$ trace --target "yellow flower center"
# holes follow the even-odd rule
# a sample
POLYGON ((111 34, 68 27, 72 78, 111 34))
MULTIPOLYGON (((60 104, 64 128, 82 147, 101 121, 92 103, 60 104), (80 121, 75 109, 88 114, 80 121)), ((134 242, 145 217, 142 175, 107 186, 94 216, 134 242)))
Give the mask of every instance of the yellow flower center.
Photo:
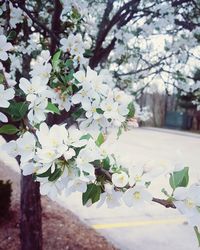
POLYGON ((26 151, 27 149, 27 151, 31 149, 30 145, 26 145, 24 148, 26 151))
POLYGON ((54 146, 58 146, 58 141, 55 139, 51 139, 52 145, 54 146))
POLYGON ((92 109, 93 114, 94 113, 96 112, 96 108, 94 106, 92 109))
POLYGON ((112 199, 112 195, 108 194, 107 197, 107 198, 110 202, 112 199))
POLYGON ((141 176, 137 175, 135 177, 135 181, 138 182, 140 182, 142 178, 141 176))
POLYGON ((86 91, 83 90, 81 93, 82 97, 85 97, 87 95, 86 91))
POLYGON ((34 93, 35 91, 33 87, 31 86, 29 86, 28 91, 30 93, 34 93))
POLYGON ((115 99, 116 101, 120 101, 121 99, 121 95, 117 94, 119 95, 116 95, 115 99))
POLYGON ((52 152, 47 152, 47 156, 49 157, 53 157, 54 155, 54 153, 52 152))
POLYGON ((108 111, 112 111, 112 106, 111 105, 107 105, 107 109, 108 111))
POLYGON ((48 78, 49 77, 49 73, 48 72, 45 72, 41 73, 41 76, 45 78, 48 78))
POLYGON ((125 178, 123 177, 125 176, 120 176, 119 180, 122 182, 123 182, 125 178))
POLYGON ((190 199, 186 199, 185 202, 186 206, 189 208, 193 208, 195 205, 194 201, 190 199))
POLYGON ((141 195, 140 192, 135 192, 134 195, 134 199, 139 200, 141 199, 141 195))

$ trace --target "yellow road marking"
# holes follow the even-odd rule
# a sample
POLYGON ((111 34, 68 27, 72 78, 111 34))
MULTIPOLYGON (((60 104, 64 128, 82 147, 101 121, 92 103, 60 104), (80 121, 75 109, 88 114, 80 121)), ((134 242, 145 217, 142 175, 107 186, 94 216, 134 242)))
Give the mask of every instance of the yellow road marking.
POLYGON ((95 229, 108 229, 115 228, 132 227, 145 226, 149 225, 170 224, 181 224, 185 222, 185 219, 182 217, 178 217, 170 219, 151 220, 138 221, 128 222, 115 223, 99 224, 94 224, 91 226, 95 229))

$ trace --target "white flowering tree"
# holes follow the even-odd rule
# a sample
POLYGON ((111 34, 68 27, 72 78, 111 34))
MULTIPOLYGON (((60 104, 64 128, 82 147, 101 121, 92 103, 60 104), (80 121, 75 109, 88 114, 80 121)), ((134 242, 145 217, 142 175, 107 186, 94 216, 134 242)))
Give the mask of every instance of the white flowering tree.
POLYGON ((154 198, 147 188, 158 174, 162 174, 157 170, 149 171, 137 166, 127 166, 105 148, 104 143, 110 131, 116 128, 118 137, 129 126, 137 126, 137 119, 148 119, 149 115, 148 110, 141 110, 132 95, 147 88, 155 77, 161 77, 167 89, 173 86, 185 93, 199 88, 199 81, 186 84, 185 79, 192 79, 190 74, 191 60, 195 61, 194 66, 199 59, 196 55, 199 39, 199 19, 200 5, 198 1, 145 1, 139 0, 75 1, 6 0, 1 2, 0 23, 0 133, 8 140, 1 148, 18 160, 22 174, 21 185, 21 220, 20 224, 22 249, 37 250, 42 249, 41 212, 40 193, 53 199, 62 194, 67 196, 74 192, 81 192, 83 205, 96 204, 100 207, 105 202, 110 209, 123 203, 130 207, 141 206, 145 203, 158 203, 166 207, 176 208, 187 217, 193 227, 200 243, 200 185, 194 183, 189 188, 189 169, 184 167, 169 174, 170 191, 162 190, 167 199, 154 198), (152 42, 154 35, 166 38, 163 50, 158 50, 152 42))

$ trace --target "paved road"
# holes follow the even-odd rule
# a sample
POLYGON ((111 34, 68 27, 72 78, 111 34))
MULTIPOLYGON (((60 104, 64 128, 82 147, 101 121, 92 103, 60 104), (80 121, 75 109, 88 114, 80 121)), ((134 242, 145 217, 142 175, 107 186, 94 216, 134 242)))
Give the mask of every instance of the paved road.
MULTIPOLYGON (((94 207, 86 208, 81 205, 81 199, 79 194, 75 194, 66 199, 61 199, 59 203, 71 210, 81 218, 85 222, 111 241, 119 248, 123 250, 142 250, 146 249, 151 250, 198 250, 197 243, 192 227, 191 229, 185 221, 185 218, 179 214, 176 210, 163 208, 162 206, 155 204, 144 207, 139 211, 132 208, 122 207, 110 210, 105 207, 98 209, 94 207)), ((175 164, 182 164, 190 167, 191 182, 200 180, 200 136, 195 134, 168 130, 149 128, 139 128, 123 134, 115 144, 113 135, 109 140, 108 145, 111 150, 121 155, 125 161, 130 160, 134 163, 143 164, 148 164, 151 168, 159 166, 164 166, 166 170, 173 169, 175 164)), ((167 178, 162 176, 157 179, 151 187, 151 191, 154 196, 162 197, 160 191, 162 187, 169 189, 167 178)))

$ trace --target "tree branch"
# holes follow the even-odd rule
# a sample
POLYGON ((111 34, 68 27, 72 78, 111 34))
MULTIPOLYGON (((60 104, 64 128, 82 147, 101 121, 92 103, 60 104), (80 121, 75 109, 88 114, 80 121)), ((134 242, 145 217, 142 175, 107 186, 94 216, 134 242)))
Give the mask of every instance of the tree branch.
MULTIPOLYGON (((103 175, 106 179, 107 180, 112 183, 112 173, 111 173, 108 171, 99 166, 96 166, 95 169, 95 174, 98 176, 103 175)), ((152 198, 152 201, 161 205, 167 208, 171 208, 175 209, 176 207, 173 203, 172 201, 163 199, 156 198, 152 198)), ((128 188, 130 188, 129 185, 128 188)))
POLYGON ((58 38, 55 34, 55 33, 42 23, 35 17, 32 14, 25 6, 24 4, 20 3, 20 1, 16 2, 12 0, 9 0, 13 5, 15 8, 19 8, 24 11, 33 22, 34 23, 43 30, 47 32, 50 36, 56 43, 59 43, 59 39, 58 38))
POLYGON ((182 5, 184 3, 191 3, 194 1, 190 0, 173 0, 175 1, 172 0, 172 7, 176 7, 182 5))
MULTIPOLYGON (((114 48, 117 39, 114 37, 111 42, 107 47, 106 49, 102 48, 102 45, 111 29, 116 25, 117 25, 118 29, 125 25, 133 18, 134 14, 138 12, 137 6, 139 5, 140 1, 141 0, 132 0, 126 3, 121 7, 119 9, 114 15, 110 21, 107 17, 107 21, 105 24, 105 20, 102 19, 100 26, 101 29, 98 34, 94 51, 93 50, 94 54, 93 56, 90 60, 90 67, 94 68, 103 60, 107 59, 111 50, 114 48)), ((107 5, 106 11, 105 9, 104 15, 108 12, 112 11, 110 10, 107 5)))
POLYGON ((188 30, 191 31, 197 27, 200 27, 200 24, 198 23, 189 22, 185 21, 181 21, 177 19, 175 19, 175 24, 182 27, 183 28, 188 30))
POLYGON ((107 5, 104 12, 102 19, 102 20, 99 26, 99 30, 98 32, 96 44, 100 43, 101 38, 103 34, 104 30, 106 26, 109 21, 109 15, 112 10, 113 6, 114 0, 108 0, 107 5))
POLYGON ((171 208, 176 209, 176 206, 173 204, 174 203, 168 200, 156 198, 153 198, 152 201, 156 203, 158 203, 163 206, 167 208, 171 208))
POLYGON ((140 69, 136 70, 133 70, 126 73, 119 73, 115 72, 114 75, 117 77, 130 75, 139 73, 144 71, 149 70, 157 66, 160 66, 162 60, 160 60, 160 61, 145 68, 140 69))

